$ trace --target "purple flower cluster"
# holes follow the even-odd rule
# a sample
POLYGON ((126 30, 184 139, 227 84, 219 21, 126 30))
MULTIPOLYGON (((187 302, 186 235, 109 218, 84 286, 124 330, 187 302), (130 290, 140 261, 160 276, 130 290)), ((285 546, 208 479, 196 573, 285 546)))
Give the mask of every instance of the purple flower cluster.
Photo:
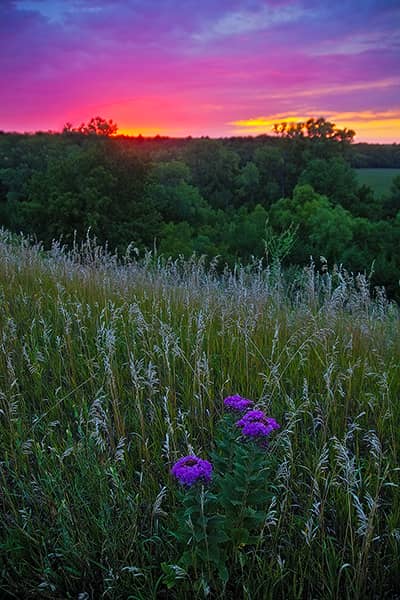
MULTIPOLYGON (((247 410, 255 404, 251 400, 244 398, 239 395, 233 395, 224 399, 224 404, 226 408, 234 412, 243 412, 247 411, 240 420, 236 421, 236 426, 240 428, 243 436, 254 440, 262 447, 266 447, 268 444, 267 438, 273 431, 281 427, 274 418, 269 417, 261 410, 247 410)), ((171 473, 177 480, 182 485, 189 487, 197 483, 210 483, 212 478, 213 468, 211 463, 194 455, 190 455, 180 459, 172 466, 171 473)))
POLYGON ((198 482, 207 483, 211 481, 213 468, 211 463, 193 455, 191 456, 187 456, 180 459, 175 463, 171 470, 172 475, 177 479, 180 484, 187 486, 191 486, 198 482))
POLYGON ((249 410, 239 421, 235 422, 238 427, 242 427, 246 425, 248 423, 256 421, 262 421, 266 416, 263 411, 259 410, 249 410))
POLYGON ((240 428, 243 435, 250 438, 262 439, 268 437, 272 431, 280 428, 280 426, 275 419, 266 416, 264 412, 260 410, 251 410, 244 415, 236 424, 240 428))
POLYGON ((239 395, 234 395, 228 397, 224 399, 224 406, 232 411, 239 412, 243 412, 248 409, 255 404, 251 400, 244 398, 239 395))

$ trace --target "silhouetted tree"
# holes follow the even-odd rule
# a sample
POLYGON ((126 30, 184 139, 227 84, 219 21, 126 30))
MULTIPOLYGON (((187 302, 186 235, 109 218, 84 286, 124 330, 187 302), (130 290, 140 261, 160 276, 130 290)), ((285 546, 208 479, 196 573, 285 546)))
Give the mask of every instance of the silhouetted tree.
POLYGON ((118 127, 116 123, 114 123, 112 119, 108 120, 107 120, 99 116, 92 117, 88 124, 82 123, 78 128, 74 128, 72 124, 68 122, 64 125, 63 130, 63 134, 74 133, 80 133, 84 135, 95 135, 109 137, 114 135, 118 132, 118 127))
POLYGON ((283 122, 274 124, 273 130, 278 136, 291 139, 300 138, 332 140, 343 143, 350 143, 354 140, 355 133, 354 131, 346 128, 342 129, 337 128, 335 124, 321 117, 316 119, 312 118, 304 122, 299 122, 295 123, 291 122, 283 122))

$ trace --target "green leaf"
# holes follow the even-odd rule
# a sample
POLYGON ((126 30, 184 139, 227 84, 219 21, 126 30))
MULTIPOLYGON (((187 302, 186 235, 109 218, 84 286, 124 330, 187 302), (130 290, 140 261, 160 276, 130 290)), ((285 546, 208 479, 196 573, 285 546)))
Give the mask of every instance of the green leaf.
POLYGON ((225 564, 220 564, 218 568, 218 574, 223 584, 224 584, 225 586, 229 579, 229 573, 227 568, 225 564))

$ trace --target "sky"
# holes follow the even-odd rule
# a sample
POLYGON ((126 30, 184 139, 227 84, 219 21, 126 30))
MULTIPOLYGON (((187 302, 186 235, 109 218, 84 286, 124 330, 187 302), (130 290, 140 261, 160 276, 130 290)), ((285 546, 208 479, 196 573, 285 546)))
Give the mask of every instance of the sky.
POLYGON ((117 122, 120 133, 135 135, 207 136, 256 135, 270 132, 277 121, 299 121, 312 117, 322 117, 356 131, 356 141, 400 143, 400 0, 119 0, 0 0, 0 65, 2 77, 0 96, 0 129, 7 131, 61 130, 66 121, 78 125, 98 115, 117 122))

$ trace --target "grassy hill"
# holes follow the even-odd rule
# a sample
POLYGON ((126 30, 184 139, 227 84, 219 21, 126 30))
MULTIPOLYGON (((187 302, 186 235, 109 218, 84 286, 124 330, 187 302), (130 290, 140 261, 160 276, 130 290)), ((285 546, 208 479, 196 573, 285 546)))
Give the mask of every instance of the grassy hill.
POLYGON ((400 169, 388 168, 358 168, 360 169, 355 169, 358 179, 360 185, 367 185, 373 189, 377 196, 389 195, 391 186, 394 177, 400 175, 400 169))
MULTIPOLYGON (((393 598, 398 589, 399 531, 400 325, 398 306, 387 303, 382 294, 372 300, 364 277, 352 278, 344 271, 321 275, 310 266, 288 282, 278 267, 239 267, 220 276, 197 260, 163 262, 150 255, 118 265, 114 258, 89 243, 68 253, 56 245, 48 254, 22 240, 16 243, 4 233, 0 242, 0 458, 1 493, 0 548, 0 588, 2 597, 85 598, 190 598, 208 595, 214 598, 393 598), (211 460, 226 395, 237 393, 250 398, 282 425, 264 452, 274 466, 265 479, 265 502, 256 515, 251 512, 251 485, 234 510, 263 521, 245 542, 243 528, 218 541, 227 575, 220 577, 213 562, 195 560, 196 536, 182 549, 174 535, 183 494, 169 472, 177 458, 192 453, 211 460), (163 573, 168 570, 176 575, 176 586, 167 592, 163 573), (193 564, 183 572, 178 562, 185 549, 193 564)), ((250 453, 252 441, 246 444, 234 427, 232 437, 221 442, 250 453)), ((206 541, 219 532, 213 513, 205 520, 206 541)), ((190 490, 201 507, 205 492, 199 488, 190 490)))

